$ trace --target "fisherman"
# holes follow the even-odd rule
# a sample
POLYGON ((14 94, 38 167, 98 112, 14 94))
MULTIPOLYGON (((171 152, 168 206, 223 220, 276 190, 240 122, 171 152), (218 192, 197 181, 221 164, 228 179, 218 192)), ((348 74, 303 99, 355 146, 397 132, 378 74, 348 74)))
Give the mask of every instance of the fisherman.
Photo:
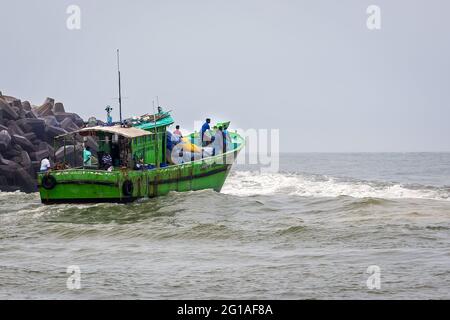
POLYGON ((204 147, 208 145, 211 141, 211 140, 210 136, 206 135, 205 133, 210 130, 210 125, 211 119, 208 118, 204 124, 203 125, 201 129, 201 136, 202 146, 204 147))
POLYGON ((177 124, 176 129, 173 133, 173 134, 178 136, 182 138, 183 138, 183 136, 180 130, 180 125, 178 125, 177 124))
POLYGON ((48 157, 44 157, 41 161, 40 170, 40 172, 47 172, 51 167, 51 165, 48 157))
POLYGON ((219 126, 216 132, 214 137, 213 148, 214 148, 213 155, 223 154, 224 145, 223 128, 222 126, 219 126))
POLYGON ((226 127, 225 126, 222 132, 223 132, 223 152, 226 153, 227 151, 231 149, 231 138, 226 127))
POLYGON ((113 161, 111 155, 107 153, 105 153, 102 157, 102 161, 104 169, 107 170, 111 167, 112 167, 112 163, 113 161))
POLYGON ((92 154, 89 146, 86 146, 83 152, 83 166, 91 167, 90 166, 92 165, 92 154))

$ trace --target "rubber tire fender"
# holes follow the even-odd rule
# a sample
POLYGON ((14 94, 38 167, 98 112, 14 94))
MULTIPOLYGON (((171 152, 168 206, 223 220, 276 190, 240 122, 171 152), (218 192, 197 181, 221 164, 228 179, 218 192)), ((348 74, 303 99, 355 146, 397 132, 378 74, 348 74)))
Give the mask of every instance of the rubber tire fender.
POLYGON ((123 195, 127 197, 131 197, 133 194, 134 187, 132 181, 130 180, 125 180, 123 183, 122 187, 122 191, 123 195))
POLYGON ((54 176, 49 175, 45 175, 42 179, 42 187, 46 189, 46 190, 50 190, 54 189, 57 183, 57 182, 54 176))

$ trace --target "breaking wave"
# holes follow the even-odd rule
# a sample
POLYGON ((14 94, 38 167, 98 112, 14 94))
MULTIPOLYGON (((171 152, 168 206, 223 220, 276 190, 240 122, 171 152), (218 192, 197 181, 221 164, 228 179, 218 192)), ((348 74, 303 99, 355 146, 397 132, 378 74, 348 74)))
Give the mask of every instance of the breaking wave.
POLYGON ((254 171, 234 171, 230 175, 222 191, 222 193, 239 196, 249 196, 260 195, 283 194, 294 195, 304 197, 332 197, 347 196, 357 198, 403 199, 450 200, 450 189, 417 185, 406 185, 394 183, 373 182, 367 181, 346 179, 331 177, 320 175, 306 175, 294 173, 262 173, 254 171))

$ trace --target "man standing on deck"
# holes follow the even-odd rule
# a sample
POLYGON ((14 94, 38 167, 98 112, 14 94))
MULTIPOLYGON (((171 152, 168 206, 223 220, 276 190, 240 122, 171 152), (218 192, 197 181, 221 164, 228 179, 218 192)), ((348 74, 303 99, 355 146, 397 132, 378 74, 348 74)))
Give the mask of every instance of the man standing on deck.
POLYGON ((205 136, 205 134, 209 129, 210 131, 210 125, 211 119, 207 118, 201 129, 201 133, 200 131, 202 144, 203 147, 210 143, 211 141, 211 139, 210 138, 205 136))
POLYGON ((83 167, 88 166, 86 167, 90 167, 92 164, 91 159, 92 155, 89 146, 86 146, 83 152, 83 167))
POLYGON ((213 144, 213 155, 218 155, 223 153, 223 130, 222 126, 219 126, 216 132, 215 137, 213 144))
POLYGON ((47 172, 51 167, 51 165, 48 157, 44 157, 41 162, 40 168, 40 172, 47 172))

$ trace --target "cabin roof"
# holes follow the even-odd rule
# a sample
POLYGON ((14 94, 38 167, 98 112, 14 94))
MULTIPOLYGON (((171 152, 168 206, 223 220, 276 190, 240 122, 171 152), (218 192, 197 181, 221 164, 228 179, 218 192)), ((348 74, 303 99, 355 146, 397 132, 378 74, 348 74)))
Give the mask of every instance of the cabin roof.
POLYGON ((139 137, 153 135, 153 133, 134 127, 122 127, 119 125, 115 126, 103 126, 89 127, 85 128, 65 134, 55 137, 59 138, 74 134, 79 134, 82 136, 88 135, 93 133, 102 132, 106 133, 117 134, 125 137, 130 139, 139 137))

